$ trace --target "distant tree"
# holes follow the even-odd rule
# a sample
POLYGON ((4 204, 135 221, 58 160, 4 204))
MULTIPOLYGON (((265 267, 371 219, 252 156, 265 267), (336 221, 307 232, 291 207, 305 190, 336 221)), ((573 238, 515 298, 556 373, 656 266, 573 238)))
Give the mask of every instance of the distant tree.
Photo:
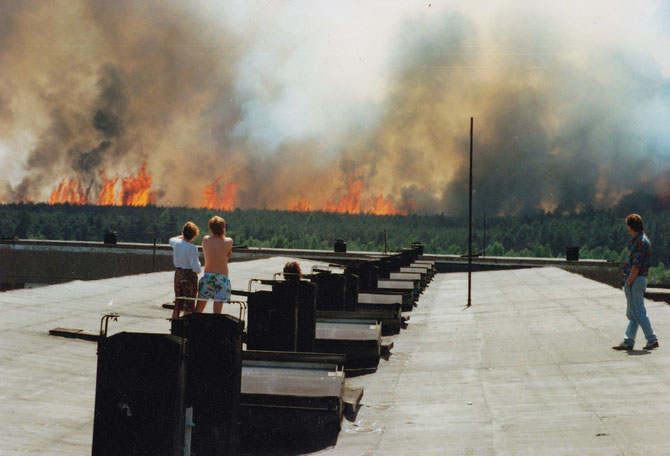
POLYGON ((523 249, 515 253, 514 257, 520 257, 527 258, 534 257, 533 251, 527 248, 523 248, 523 249))
POLYGON ((455 244, 451 244, 445 253, 455 255, 460 255, 462 252, 461 248, 457 245, 455 244))
POLYGON ((32 218, 28 211, 24 211, 19 214, 18 222, 15 227, 13 235, 22 238, 29 238, 28 234, 31 229, 32 218))
POLYGON ((538 246, 537 244, 533 250, 532 255, 533 256, 539 258, 552 258, 553 256, 550 248, 548 244, 544 245, 538 244, 538 246))
POLYGON ((624 262, 625 261, 628 254, 628 248, 623 248, 625 249, 622 249, 618 257, 618 261, 620 262, 624 262))
POLYGON ((495 241, 487 247, 486 252, 487 256, 504 256, 505 254, 505 250, 503 246, 500 242, 496 241, 495 241))
POLYGON ((670 268, 666 268, 666 266, 661 261, 658 266, 650 268, 649 273, 649 283, 654 284, 670 284, 670 268))
MULTIPOLYGON (((385 231, 388 251, 403 249, 413 242, 421 242, 427 254, 462 254, 467 251, 468 237, 467 218, 437 215, 384 216, 340 214, 319 212, 306 213, 257 209, 221 211, 182 207, 140 207, 53 205, 39 204, 0 204, 0 235, 6 237, 16 235, 26 238, 81 240, 101 241, 105 230, 117 231, 121 242, 151 243, 156 236, 162 244, 179 232, 186 220, 192 220, 200 227, 203 234, 207 234, 207 221, 215 214, 225 217, 228 233, 235 238, 236 245, 246 244, 253 247, 284 247, 332 250, 335 239, 344 239, 350 250, 383 251, 385 231)), ((630 239, 623 222, 626 213, 619 210, 599 210, 588 208, 581 213, 565 214, 531 214, 518 217, 486 217, 486 253, 490 256, 513 256, 564 257, 566 247, 580 247, 580 257, 621 261, 625 259, 630 239)), ((641 212, 645 220, 645 229, 653 242, 653 267, 670 264, 670 210, 641 212)), ((481 222, 474 225, 474 247, 481 250, 483 237, 481 222)), ((202 235, 195 242, 201 243, 202 235)), ((656 277, 665 277, 657 272, 656 277)))

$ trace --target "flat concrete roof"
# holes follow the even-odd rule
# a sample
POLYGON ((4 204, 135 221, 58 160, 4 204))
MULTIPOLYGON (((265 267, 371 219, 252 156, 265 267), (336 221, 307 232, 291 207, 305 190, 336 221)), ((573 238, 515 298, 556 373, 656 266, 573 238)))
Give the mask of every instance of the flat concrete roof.
POLYGON ((670 308, 667 304, 646 300, 646 307, 662 347, 651 352, 640 350, 645 342, 640 330, 635 352, 617 352, 610 348, 621 341, 627 322, 625 315, 626 302, 621 290, 551 267, 473 273, 472 307, 467 308, 467 274, 438 274, 421 297, 406 330, 396 337, 392 356, 372 376, 347 379, 348 385, 366 387, 361 408, 354 422, 345 421, 336 446, 317 454, 528 455, 667 455, 670 451, 670 345, 665 344, 670 326, 670 308))
MULTIPOLYGON (((394 345, 389 360, 381 360, 377 373, 346 379, 348 386, 365 388, 360 410, 352 421, 343 420, 337 444, 317 454, 476 454, 665 455, 670 447, 670 433, 666 433, 670 415, 670 346, 664 345, 670 326, 670 308, 664 303, 647 300, 647 308, 662 347, 653 351, 616 352, 609 347, 621 341, 626 324, 623 291, 553 267, 473 273, 472 308, 464 309, 467 298, 467 273, 438 274, 423 294, 411 315, 408 328, 392 338, 394 345)), ((173 298, 171 271, 87 282, 78 282, 0 293, 0 416, 3 420, 3 431, 0 435, 0 454, 78 455, 91 453, 96 364, 96 343, 47 335, 49 330, 58 327, 98 331, 102 314, 113 311, 122 315, 118 322, 110 322, 110 334, 122 331, 168 332, 170 311, 161 307, 173 298)), ((250 278, 271 278, 289 258, 281 257, 231 264, 231 280, 235 289, 246 289, 250 278)), ((307 273, 315 262, 299 260, 307 273)), ((640 331, 638 348, 645 343, 640 331)))

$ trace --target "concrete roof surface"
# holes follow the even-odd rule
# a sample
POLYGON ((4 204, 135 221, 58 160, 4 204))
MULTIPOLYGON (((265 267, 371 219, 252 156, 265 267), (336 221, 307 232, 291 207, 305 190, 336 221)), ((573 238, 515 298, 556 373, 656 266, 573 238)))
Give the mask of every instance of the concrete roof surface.
MULTIPOLYGON (((97 355, 95 342, 51 336, 48 331, 59 327, 83 330, 98 333, 103 314, 115 312, 121 315, 118 321, 109 323, 109 335, 124 331, 133 332, 170 333, 171 310, 162 308, 162 304, 174 301, 173 272, 160 272, 93 281, 76 281, 36 288, 0 292, 0 415, 4 430, 0 435, 0 455, 73 455, 91 454, 97 355)), ((276 257, 270 259, 231 263, 230 271, 231 282, 234 289, 247 290, 249 279, 256 278, 270 279, 292 258, 276 257)), ((327 266, 327 264, 299 259, 304 272, 310 272, 313 265, 327 266)), ((239 312, 239 307, 227 306, 233 314, 239 312)), ((211 303, 207 304, 206 312, 211 312, 211 303)), ((254 289, 261 289, 262 285, 254 284, 254 289)))
MULTIPOLYGON (((365 388, 360 410, 352 421, 343 420, 337 444, 317 454, 372 455, 400 454, 547 455, 664 455, 670 452, 670 346, 664 345, 670 325, 670 309, 666 304, 647 300, 647 309, 662 347, 653 351, 618 352, 609 348, 621 341, 626 324, 623 291, 552 267, 473 273, 472 308, 464 309, 467 298, 467 274, 438 274, 421 297, 407 328, 395 337, 391 358, 381 361, 377 373, 347 379, 347 385, 365 388)), ((87 282, 78 282, 0 293, 0 415, 3 421, 0 454, 78 455, 91 453, 96 364, 96 343, 47 335, 56 326, 98 332, 101 315, 110 311, 122 314, 118 322, 110 322, 110 335, 119 331, 168 332, 170 311, 160 306, 173 299, 171 271, 87 282)), ((232 288, 245 289, 250 278, 271 278, 290 258, 276 258, 231 264, 232 288)), ((318 262, 299 260, 305 272, 318 262)), ((637 349, 645 343, 640 330, 637 349)))
POLYGON ((438 274, 421 297, 417 308, 412 312, 409 327, 396 337, 392 355, 372 376, 347 379, 348 385, 366 387, 361 408, 354 422, 345 421, 336 446, 318 454, 375 455, 665 455, 670 454, 670 347, 663 343, 670 328, 670 308, 664 303, 646 300, 646 306, 661 348, 643 352, 644 338, 640 329, 635 351, 628 353, 610 349, 621 341, 627 323, 623 291, 556 268, 539 268, 472 273, 472 307, 467 309, 467 274, 438 274))

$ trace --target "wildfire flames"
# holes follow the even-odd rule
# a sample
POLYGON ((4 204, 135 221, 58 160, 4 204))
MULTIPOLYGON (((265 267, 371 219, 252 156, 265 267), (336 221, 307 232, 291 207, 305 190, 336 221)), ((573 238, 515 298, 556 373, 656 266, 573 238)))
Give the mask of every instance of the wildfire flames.
POLYGON ((301 198, 298 202, 294 202, 290 203, 289 208, 290 211, 304 212, 308 212, 312 211, 312 205, 309 201, 304 198, 301 198))
POLYGON ((80 182, 76 179, 63 179, 58 186, 58 188, 51 193, 49 200, 49 204, 63 204, 67 203, 75 205, 83 205, 88 203, 88 197, 89 189, 83 190, 80 182))
MULTIPOLYGON (((147 162, 141 165, 136 175, 122 178, 118 176, 109 179, 104 171, 98 171, 101 187, 97 198, 89 198, 91 187, 84 187, 80 180, 66 178, 61 181, 56 189, 51 192, 48 204, 63 204, 82 205, 92 203, 102 206, 144 206, 155 201, 155 194, 150 190, 154 179, 147 172, 147 162), (119 180, 121 188, 117 191, 119 180)), ((339 200, 333 201, 327 200, 320 210, 327 212, 357 214, 364 213, 378 215, 407 215, 406 211, 400 210, 393 205, 390 198, 379 195, 363 199, 363 193, 365 186, 363 179, 355 173, 347 177, 347 191, 339 200), (361 201, 368 203, 361 207, 361 201)), ((230 211, 235 208, 235 200, 239 185, 230 181, 223 186, 219 177, 204 189, 202 208, 230 211)), ((289 211, 309 212, 313 210, 314 204, 302 196, 298 201, 289 204, 289 211)))
POLYGON ((142 165, 136 177, 128 177, 122 179, 121 201, 121 205, 136 206, 145 206, 150 202, 154 202, 150 190, 153 179, 152 176, 146 174, 146 162, 142 164, 142 165))
POLYGON ((347 183, 348 191, 340 200, 335 203, 327 200, 322 210, 325 212, 348 213, 353 214, 357 214, 361 212, 359 203, 364 186, 363 182, 358 175, 354 174, 347 177, 347 183))
POLYGON ((107 206, 116 204, 115 195, 115 187, 117 182, 119 178, 118 177, 109 179, 108 180, 104 172, 100 171, 99 174, 103 181, 103 185, 102 189, 98 198, 98 205, 102 205, 107 206))
MULTIPOLYGON (((97 199, 97 205, 113 205, 144 206, 155 201, 154 194, 150 191, 153 180, 152 176, 146 173, 146 161, 141 166, 136 176, 124 177, 121 183, 121 191, 117 200, 115 188, 120 177, 108 178, 103 171, 99 171, 99 175, 102 181, 102 187, 97 199)), ((79 180, 66 178, 61 181, 56 189, 50 193, 49 204, 64 204, 83 205, 89 203, 89 197, 90 187, 84 190, 79 180)))
POLYGON ((407 211, 401 211, 394 207, 391 203, 390 198, 384 198, 381 194, 376 197, 371 197, 369 203, 369 208, 367 211, 368 213, 376 215, 407 215, 407 211))
POLYGON ((227 183, 223 189, 221 187, 219 183, 221 178, 219 178, 211 184, 206 187, 203 193, 204 201, 201 207, 209 209, 215 209, 227 211, 230 211, 234 209, 234 202, 238 187, 238 185, 231 182, 227 183))
MULTIPOLYGON (((369 198, 367 208, 363 210, 360 205, 364 188, 364 182, 356 173, 347 177, 347 191, 345 195, 336 202, 326 201, 322 209, 325 212, 330 212, 356 214, 363 213, 378 215, 406 215, 406 211, 402 211, 393 206, 389 198, 384 198, 384 195, 373 196, 369 198)), ((312 206, 306 201, 301 200, 300 204, 312 206)), ((291 210, 301 210, 299 209, 294 209, 291 206, 291 210)))

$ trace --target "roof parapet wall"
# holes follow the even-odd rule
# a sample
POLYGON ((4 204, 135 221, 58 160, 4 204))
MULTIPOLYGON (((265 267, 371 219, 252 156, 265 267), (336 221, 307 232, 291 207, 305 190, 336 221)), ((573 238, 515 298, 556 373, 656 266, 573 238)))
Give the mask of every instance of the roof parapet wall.
MULTIPOLYGON (((172 270, 172 250, 168 244, 116 243, 41 240, 3 239, 0 243, 0 255, 7 260, 0 262, 0 289, 23 288, 25 284, 49 284, 77 280, 91 280, 162 271, 172 270)), ((586 260, 570 261, 560 258, 478 257, 472 259, 473 270, 515 269, 519 268, 553 266, 617 287, 621 285, 618 263, 601 260, 586 260)), ((379 252, 336 252, 328 250, 280 249, 235 246, 231 261, 243 261, 280 256, 289 256, 337 263, 383 254, 379 252)), ((427 254, 422 258, 435 261, 437 272, 467 272, 468 262, 467 256, 427 254)))

